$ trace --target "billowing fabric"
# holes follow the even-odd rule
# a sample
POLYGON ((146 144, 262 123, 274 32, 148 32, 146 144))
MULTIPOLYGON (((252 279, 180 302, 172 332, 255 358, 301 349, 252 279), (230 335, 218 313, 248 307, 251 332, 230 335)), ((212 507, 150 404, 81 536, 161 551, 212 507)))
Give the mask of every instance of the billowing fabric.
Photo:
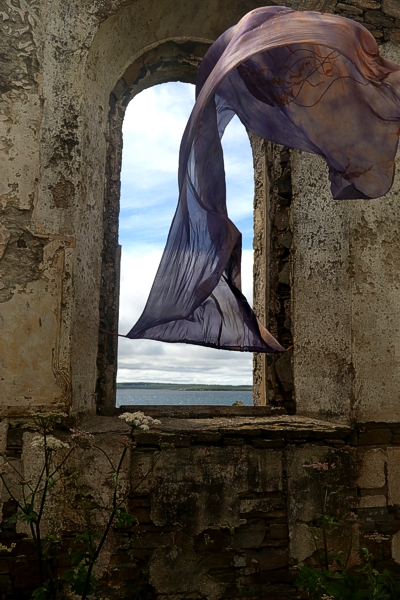
POLYGON ((380 56, 373 36, 358 23, 337 16, 312 12, 298 12, 282 7, 267 7, 252 11, 225 33, 211 46, 200 67, 197 80, 197 99, 182 139, 179 164, 179 201, 161 262, 144 312, 127 337, 155 339, 170 342, 183 342, 232 350, 267 352, 278 352, 284 350, 267 330, 260 324, 240 290, 241 234, 227 216, 224 164, 220 140, 229 121, 236 113, 248 131, 275 142, 323 156, 328 164, 332 194, 335 199, 373 198, 385 195, 392 185, 400 122, 400 66, 380 56))

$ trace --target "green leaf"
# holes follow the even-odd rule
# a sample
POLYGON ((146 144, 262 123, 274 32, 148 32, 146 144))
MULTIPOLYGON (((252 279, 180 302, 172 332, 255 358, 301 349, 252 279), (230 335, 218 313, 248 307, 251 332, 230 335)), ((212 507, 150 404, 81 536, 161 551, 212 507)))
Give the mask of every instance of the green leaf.
POLYGON ((48 594, 48 583, 46 582, 41 586, 33 591, 32 596, 33 600, 47 600, 48 594))
POLYGON ((72 561, 74 565, 77 565, 81 563, 88 564, 90 560, 90 554, 82 551, 81 550, 71 551, 72 557, 72 561))
POLYGON ((38 514, 34 509, 34 508, 33 504, 27 503, 26 505, 21 508, 18 512, 18 516, 19 516, 22 522, 29 523, 36 523, 38 520, 38 514))
POLYGON ((76 540, 80 542, 86 543, 90 543, 90 539, 101 539, 101 535, 99 533, 95 532, 91 532, 87 530, 83 531, 85 532, 79 533, 75 533, 74 535, 76 540))
MULTIPOLYGON (((335 600, 398 600, 400 597, 399 593, 400 587, 395 581, 391 573, 387 569, 375 575, 369 561, 364 566, 355 573, 335 571, 324 571, 304 566, 300 568, 295 585, 307 591, 311 600, 321 600, 324 594, 328 596, 332 596, 335 600)), ((363 554, 369 557, 372 556, 368 553, 363 554)))
POLYGON ((116 512, 116 521, 117 527, 124 528, 130 527, 137 523, 137 518, 133 515, 128 512, 124 507, 119 507, 116 512))
MULTIPOLYGON (((88 576, 88 567, 85 565, 80 565, 75 568, 67 571, 62 575, 62 579, 70 586, 72 592, 79 595, 83 594, 88 576)), ((94 592, 96 582, 93 574, 91 574, 86 593, 90 594, 90 593, 94 592)))
POLYGON ((7 521, 9 524, 13 524, 17 522, 19 517, 19 511, 15 513, 8 518, 7 521))
POLYGON ((50 491, 54 488, 56 484, 56 480, 54 478, 50 477, 48 477, 47 480, 47 490, 50 491))

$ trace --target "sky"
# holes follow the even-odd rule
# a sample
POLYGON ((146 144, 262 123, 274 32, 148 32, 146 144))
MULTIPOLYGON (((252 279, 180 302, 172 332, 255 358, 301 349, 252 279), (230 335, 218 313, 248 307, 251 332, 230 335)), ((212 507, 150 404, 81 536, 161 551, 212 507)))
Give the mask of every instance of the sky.
MULTIPOLYGON (((177 181, 179 145, 187 121, 194 103, 194 85, 180 83, 167 83, 144 90, 129 103, 124 120, 121 184, 120 241, 122 247, 119 332, 125 334, 130 330, 142 312, 161 257, 178 199, 177 181)), ((119 338, 118 382, 140 381, 239 385, 252 383, 252 354, 226 351, 181 344, 170 344, 149 340, 131 340, 119 338)), ((244 294, 252 302, 253 229, 253 171, 250 144, 244 128, 236 116, 227 127, 223 140, 223 145, 227 186, 228 213, 243 235, 242 282, 244 294)))

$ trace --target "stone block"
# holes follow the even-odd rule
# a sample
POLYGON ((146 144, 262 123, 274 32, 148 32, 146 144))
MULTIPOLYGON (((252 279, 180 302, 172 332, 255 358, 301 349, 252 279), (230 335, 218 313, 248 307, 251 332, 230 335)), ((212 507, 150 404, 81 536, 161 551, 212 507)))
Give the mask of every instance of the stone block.
POLYGON ((287 538, 281 538, 279 539, 274 539, 264 540, 261 545, 263 547, 276 548, 280 548, 288 546, 288 542, 287 538))
POLYGON ((223 441, 224 445, 227 446, 243 446, 244 444, 244 439, 242 438, 225 437, 223 441))
POLYGON ((339 3, 336 5, 336 9, 343 12, 348 13, 355 16, 359 16, 363 14, 363 10, 354 6, 349 5, 347 4, 339 3))
MULTIPOLYGON (((321 472, 324 482, 336 485, 339 469, 339 460, 341 460, 340 466, 343 470, 345 463, 347 486, 351 486, 351 468, 353 452, 348 450, 344 453, 341 449, 333 450, 327 446, 322 446, 315 444, 308 444, 303 447, 288 447, 286 452, 287 460, 288 488, 288 497, 290 528, 292 523, 296 521, 307 522, 313 521, 320 512, 320 502, 317 485, 316 472, 311 468, 307 468, 303 465, 309 465, 313 463, 336 463, 336 468, 321 472)), ((342 486, 344 482, 344 473, 340 476, 342 486)))
POLYGON ((237 567, 245 567, 246 565, 246 561, 244 557, 242 556, 234 556, 234 566, 237 567))
POLYGON ((176 447, 188 447, 191 443, 191 439, 190 435, 168 434, 163 433, 160 437, 160 444, 168 444, 172 445, 176 447))
POLYGON ((251 442, 254 448, 275 448, 284 447, 284 440, 278 440, 280 439, 275 440, 259 439, 255 439, 251 442))
POLYGON ((197 432, 193 434, 192 439, 193 437, 193 442, 198 443, 215 443, 220 441, 222 436, 219 432, 197 432))
POLYGON ((275 539, 286 539, 288 536, 288 528, 286 524, 282 523, 274 523, 270 525, 270 531, 269 529, 270 538, 275 539))
POLYGON ((386 505, 386 497, 383 495, 374 495, 370 496, 364 496, 360 498, 360 508, 383 507, 387 506, 386 505))
POLYGON ((400 532, 398 532, 393 536, 392 540, 392 544, 391 546, 392 556, 393 560, 397 563, 400 564, 400 532))
POLYGON ((139 524, 145 523, 149 523, 151 522, 150 513, 150 507, 143 507, 139 508, 136 508, 132 511, 137 520, 139 524))
MULTIPOLYGON (((326 164, 317 157, 295 151, 292 155, 294 253, 292 259, 294 293, 293 297, 294 345, 294 375, 296 392, 297 412, 304 415, 329 414, 331 419, 336 415, 343 420, 348 419, 352 410, 350 401, 342 401, 354 392, 356 401, 352 403, 357 413, 353 415, 359 422, 394 421, 399 419, 398 393, 400 374, 397 364, 397 356, 400 345, 398 278, 393 280, 391 275, 398 264, 396 228, 400 215, 398 199, 399 180, 398 176, 390 194, 374 203, 358 202, 332 203, 329 187, 326 164), (387 245, 396 250, 389 254, 382 248, 387 245), (391 332, 389 345, 387 331, 391 332), (381 398, 385 398, 383 411, 381 398)), ((389 17, 369 9, 368 19, 378 26, 393 27, 393 22, 389 17)), ((383 56, 399 63, 399 46, 393 43, 381 46, 383 56)), ((369 442, 363 435, 360 443, 385 444, 390 442, 390 434, 384 434, 383 439, 377 439, 375 432, 369 442)))
POLYGON ((264 515, 270 519, 275 519, 279 520, 286 519, 287 517, 287 511, 281 510, 272 510, 267 513, 264 515))
POLYGON ((276 213, 274 223, 275 227, 280 231, 284 231, 283 230, 289 227, 289 210, 290 209, 286 208, 276 213))
POLYGON ((140 568, 134 567, 130 565, 125 566, 113 569, 111 573, 111 577, 112 581, 130 581, 139 580, 141 577, 141 572, 140 568))
POLYGON ((220 598, 224 589, 219 582, 230 581, 232 570, 221 568, 214 569, 216 577, 208 577, 204 570, 198 568, 198 557, 193 551, 191 538, 182 532, 178 532, 174 535, 173 543, 166 547, 158 547, 153 554, 149 567, 149 580, 157 592, 157 597, 165 593, 169 597, 186 593, 189 580, 191 584, 191 591, 195 597, 199 595, 200 589, 204 597, 220 598))
POLYGON ((400 521, 398 520, 391 520, 393 521, 381 522, 379 525, 379 529, 381 534, 388 535, 392 535, 396 533, 400 530, 400 521))
POLYGON ((366 508, 359 508, 357 514, 363 526, 371 524, 374 522, 379 523, 379 527, 381 524, 390 522, 394 520, 393 514, 389 513, 387 507, 370 507, 366 508))
POLYGON ((275 366, 276 373, 285 391, 292 391, 294 388, 293 371, 292 362, 293 350, 289 350, 283 354, 283 356, 276 361, 275 366))
POLYGON ((290 532, 290 556, 295 559, 300 563, 304 562, 307 558, 311 556, 315 550, 315 544, 311 533, 308 526, 303 523, 298 524, 294 524, 290 532))
POLYGON ((9 425, 8 426, 8 421, 7 419, 3 419, 0 423, 0 453, 4 453, 6 451, 7 445, 7 437, 9 425))
POLYGON ((258 498, 254 499, 245 499, 240 502, 240 514, 247 514, 253 512, 262 512, 267 513, 281 505, 283 500, 280 498, 258 498))
POLYGON ((232 547, 236 549, 243 548, 256 548, 260 547, 262 542, 264 539, 267 529, 267 524, 265 519, 249 519, 248 522, 238 528, 232 538, 232 547))
POLYGON ((211 567, 208 571, 207 575, 213 580, 217 581, 221 584, 232 584, 236 582, 236 572, 232 569, 221 568, 217 568, 211 567))
POLYGON ((353 4, 359 7, 366 9, 372 9, 372 10, 381 8, 380 3, 375 0, 352 0, 353 4))
POLYGON ((360 430, 359 437, 359 445, 386 445, 391 443, 392 435, 390 429, 380 429, 367 429, 364 431, 360 430))
POLYGON ((400 505, 400 448, 388 448, 387 454, 388 472, 388 501, 389 505, 400 505))
POLYGON ((367 496, 380 495, 387 496, 387 485, 383 486, 385 487, 377 488, 366 488, 368 489, 359 488, 359 492, 361 496, 362 497, 367 496))
POLYGON ((398 0, 382 0, 382 11, 386 14, 397 19, 400 19, 400 4, 398 0))
POLYGON ((290 231, 286 231, 281 233, 277 236, 277 243, 280 245, 285 247, 289 249, 291 246, 293 237, 291 232, 290 231))
POLYGON ((260 551, 254 550, 248 550, 246 553, 246 558, 248 563, 253 562, 256 568, 261 571, 280 569, 288 565, 289 561, 288 551, 286 549, 264 548, 260 551))
POLYGON ((5 226, 0 223, 0 259, 2 258, 4 254, 11 236, 10 232, 5 226))
MULTIPOLYGON (((160 444, 161 436, 159 433, 139 431, 135 434, 135 440, 138 444, 149 445, 158 445, 160 444)), ((164 443, 168 442, 167 441, 164 435, 164 443)))
POLYGON ((287 262, 279 273, 278 282, 287 285, 290 285, 291 281, 290 276, 290 267, 288 262, 287 262))
POLYGON ((232 557, 224 552, 230 545, 231 535, 230 531, 223 528, 219 529, 207 529, 194 538, 193 549, 197 554, 208 553, 212 552, 213 556, 213 565, 223 567, 231 566, 231 559, 232 557))
POLYGON ((366 22, 371 24, 377 27, 394 27, 393 19, 389 16, 385 16, 389 13, 383 14, 379 11, 367 11, 365 14, 365 18, 366 22))
POLYGON ((239 437, 256 437, 261 435, 261 429, 252 426, 248 427, 244 426, 242 427, 223 427, 219 428, 220 433, 226 436, 239 437))
POLYGON ((380 488, 384 486, 386 482, 385 472, 386 454, 382 449, 373 449, 365 452, 363 459, 360 476, 357 483, 360 488, 365 488, 369 489, 376 488, 380 488))

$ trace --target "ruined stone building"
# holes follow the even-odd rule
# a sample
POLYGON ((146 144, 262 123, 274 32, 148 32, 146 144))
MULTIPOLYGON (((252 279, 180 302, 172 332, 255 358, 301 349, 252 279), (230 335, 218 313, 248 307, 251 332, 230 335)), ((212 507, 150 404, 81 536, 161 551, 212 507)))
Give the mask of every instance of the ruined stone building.
MULTIPOLYGON (((126 467, 126 480, 134 479, 153 451, 166 441, 175 444, 162 456, 149 481, 131 496, 131 509, 139 520, 140 541, 128 533, 113 535, 104 551, 97 575, 107 597, 178 599, 295 598, 293 566, 312 559, 314 548, 309 528, 318 510, 311 477, 304 474, 303 464, 316 460, 334 462, 341 509, 353 514, 360 541, 372 532, 385 534, 382 563, 400 575, 400 168, 390 194, 378 200, 332 201, 325 162, 317 156, 286 149, 252 136, 255 183, 255 309, 276 337, 294 348, 281 357, 257 356, 254 361, 254 408, 218 412, 190 409, 185 416, 176 409, 163 410, 160 431, 139 434, 136 463, 126 467)), ((116 331, 118 318, 119 270, 118 221, 123 115, 128 102, 146 87, 174 80, 194 83, 198 66, 210 43, 259 2, 245 0, 0 0, 0 441, 0 448, 27 473, 33 467, 27 443, 32 435, 27 418, 31 411, 63 410, 98 436, 99 443, 118 450, 116 439, 124 425, 115 416, 116 337, 102 331, 116 331)), ((400 64, 400 1, 394 0, 280 0, 295 9, 331 12, 360 21, 374 34, 382 54, 400 64)), ((28 543, 23 531, 4 525, 11 511, 6 491, 2 488, 3 516, 0 535, 18 543, 15 552, 0 561, 0 589, 10 597, 25 597, 35 584, 34 557, 20 545, 28 543)), ((105 464, 90 468, 86 479, 97 497, 105 464)))

